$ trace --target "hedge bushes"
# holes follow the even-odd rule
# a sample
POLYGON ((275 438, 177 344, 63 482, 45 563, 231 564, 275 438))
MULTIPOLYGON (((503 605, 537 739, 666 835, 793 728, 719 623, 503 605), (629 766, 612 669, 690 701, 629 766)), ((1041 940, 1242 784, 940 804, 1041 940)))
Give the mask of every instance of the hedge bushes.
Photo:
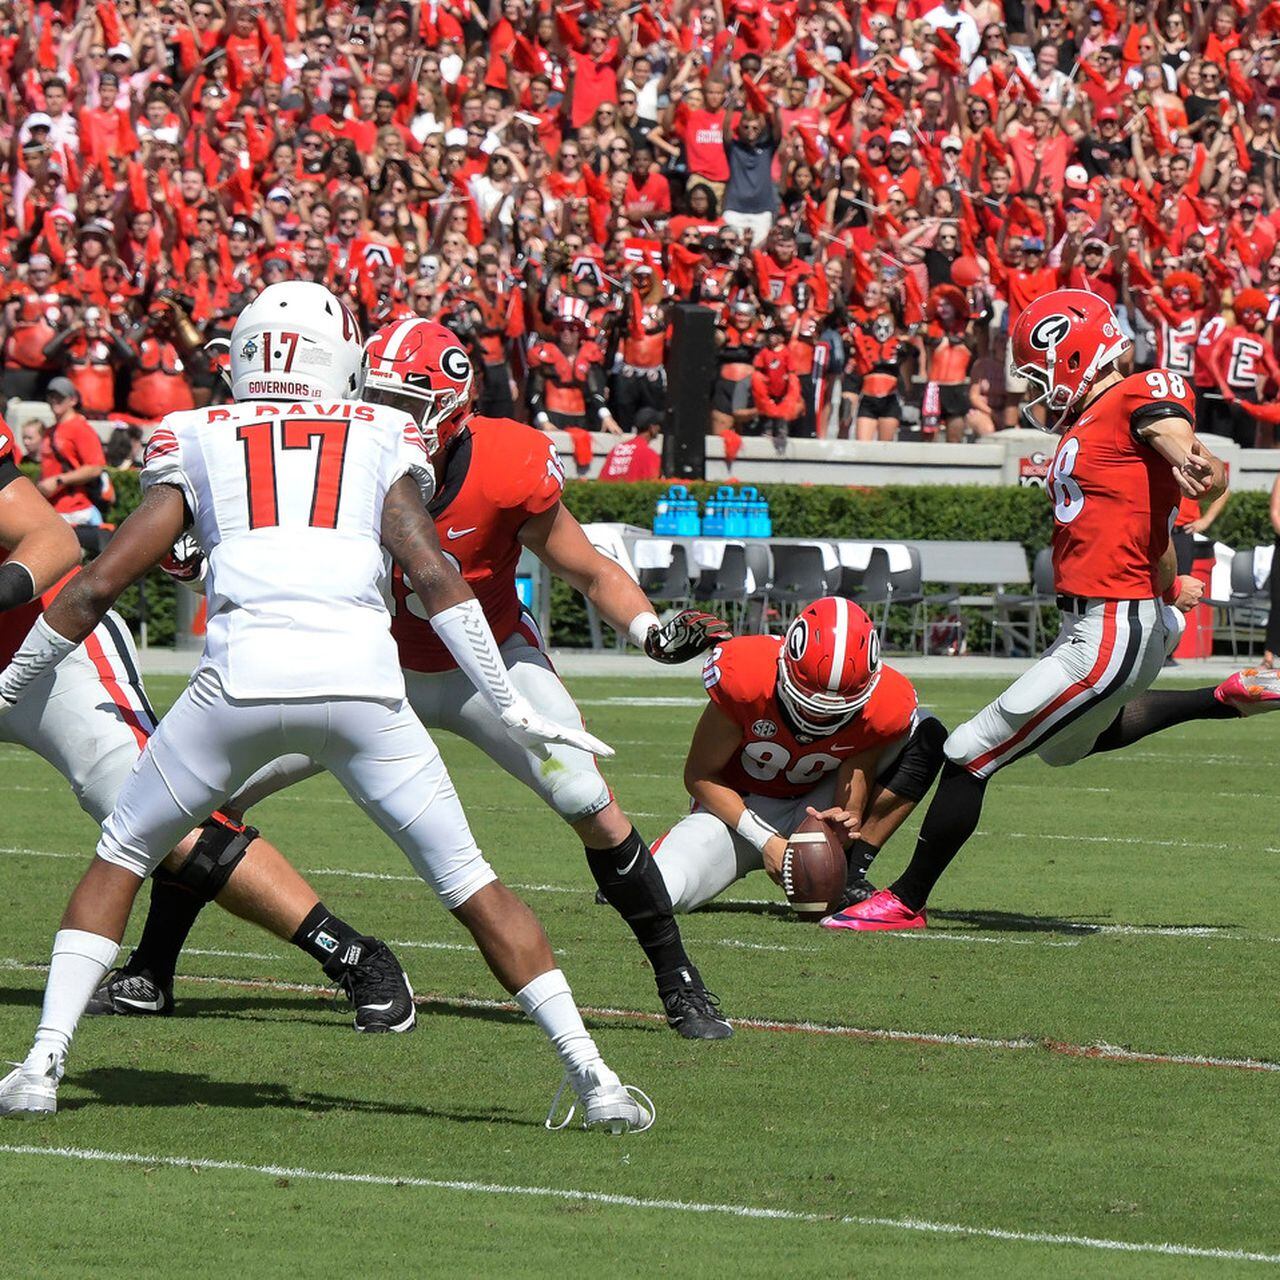
MULTIPOLYGON (((776 537, 980 540, 1021 542, 1030 557, 1049 543, 1052 523, 1046 495, 1038 488, 943 485, 860 487, 779 484, 762 487, 769 502, 776 537)), ((618 522, 650 527, 657 498, 667 488, 663 483, 613 484, 574 480, 566 483, 564 503, 581 522, 618 522)), ((146 578, 143 592, 131 588, 118 607, 137 635, 145 611, 151 645, 173 644, 175 584, 156 571, 146 578)), ((1250 491, 1233 495, 1212 534, 1235 548, 1272 542, 1268 494, 1250 491)), ((579 597, 561 582, 554 583, 552 599, 552 640, 557 646, 582 647, 589 643, 585 612, 579 597)), ((112 472, 118 503, 109 518, 118 525, 142 497, 136 471, 112 472)), ((690 492, 704 502, 717 486, 709 483, 690 484, 690 492)))

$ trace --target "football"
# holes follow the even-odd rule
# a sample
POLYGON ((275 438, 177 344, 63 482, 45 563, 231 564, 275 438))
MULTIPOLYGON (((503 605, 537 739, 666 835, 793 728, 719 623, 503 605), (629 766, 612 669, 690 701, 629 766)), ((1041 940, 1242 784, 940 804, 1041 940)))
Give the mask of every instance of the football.
POLYGON ((806 817, 796 832, 790 836, 782 865, 782 883, 787 900, 802 919, 817 920, 835 908, 841 898, 846 882, 847 862, 837 827, 821 818, 806 817))

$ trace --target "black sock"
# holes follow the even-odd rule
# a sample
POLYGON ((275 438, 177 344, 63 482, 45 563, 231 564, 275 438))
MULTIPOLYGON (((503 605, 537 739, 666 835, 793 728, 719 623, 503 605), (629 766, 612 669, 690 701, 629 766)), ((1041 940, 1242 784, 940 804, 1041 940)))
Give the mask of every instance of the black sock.
POLYGON ((1215 699, 1213 685, 1198 689, 1149 691, 1139 696, 1125 706, 1110 725, 1100 734, 1090 754, 1114 750, 1129 746, 1152 734, 1176 725, 1196 720, 1237 718, 1239 714, 1236 709, 1215 699))
POLYGON ((363 954, 365 938, 339 917, 332 915, 322 902, 318 902, 292 936, 291 942, 321 964, 326 974, 333 978, 339 977, 345 969, 357 963, 363 954))
POLYGON ((848 862, 847 885, 852 886, 857 882, 865 879, 870 866, 881 849, 860 837, 845 851, 848 862))
POLYGON ((169 984, 174 976, 178 959, 189 933, 206 902, 169 873, 161 868, 153 873, 149 908, 140 940, 124 968, 130 973, 146 969, 162 984, 169 984))
POLYGON ((914 911, 921 910, 938 879, 977 827, 987 780, 976 777, 955 763, 948 761, 943 768, 935 794, 926 813, 911 862, 891 888, 900 900, 914 911))
POLYGON ((610 849, 585 849, 588 865, 603 895, 631 928, 654 969, 660 988, 679 985, 690 980, 686 973, 694 969, 684 948, 664 880, 645 841, 633 827, 624 841, 610 849))

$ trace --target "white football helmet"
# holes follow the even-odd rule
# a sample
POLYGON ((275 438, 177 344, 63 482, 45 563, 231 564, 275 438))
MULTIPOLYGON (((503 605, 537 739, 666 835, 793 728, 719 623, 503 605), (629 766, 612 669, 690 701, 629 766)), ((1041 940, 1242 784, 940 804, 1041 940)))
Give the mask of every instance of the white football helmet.
POLYGON ((347 307, 323 285, 310 282, 283 282, 268 286, 240 313, 230 339, 231 388, 235 400, 299 400, 354 399, 358 393, 364 352, 357 322, 347 307))

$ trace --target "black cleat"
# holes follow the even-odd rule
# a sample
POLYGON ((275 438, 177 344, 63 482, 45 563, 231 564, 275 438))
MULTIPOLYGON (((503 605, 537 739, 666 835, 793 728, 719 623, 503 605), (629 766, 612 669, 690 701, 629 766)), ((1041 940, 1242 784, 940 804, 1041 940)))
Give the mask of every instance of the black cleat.
POLYGON ((706 989, 696 971, 681 971, 677 984, 664 989, 661 985, 659 990, 669 1026, 682 1037, 687 1039, 718 1040, 730 1037, 734 1033, 731 1024, 719 1011, 719 999, 706 989))
POLYGON ((127 962, 124 967, 109 971, 87 1004, 86 1013, 99 1015, 166 1016, 173 1014, 174 1002, 171 982, 161 983, 146 969, 131 971, 127 962))
POLYGON ((875 886, 864 876, 859 876, 848 881, 841 899, 834 911, 838 912, 869 899, 877 891, 875 886))
POLYGON ((391 950, 379 940, 365 937, 349 944, 340 958, 324 966, 350 1000, 355 1012, 353 1027, 357 1032, 378 1033, 400 1033, 412 1031, 417 1023, 413 993, 405 973, 391 950), (340 971, 332 973, 331 965, 340 971))

